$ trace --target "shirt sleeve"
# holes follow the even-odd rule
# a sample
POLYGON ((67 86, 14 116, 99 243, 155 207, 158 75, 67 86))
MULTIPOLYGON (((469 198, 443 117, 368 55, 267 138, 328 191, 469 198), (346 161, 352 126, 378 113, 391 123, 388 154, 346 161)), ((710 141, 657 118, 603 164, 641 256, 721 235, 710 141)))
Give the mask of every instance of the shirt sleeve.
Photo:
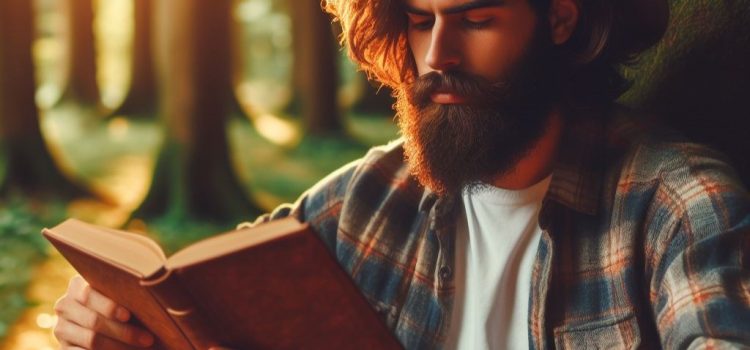
POLYGON ((696 155, 687 159, 687 166, 664 174, 662 184, 655 195, 656 211, 662 213, 664 225, 652 229, 651 239, 654 247, 652 256, 645 257, 653 265, 650 296, 662 346, 667 349, 720 348, 744 348, 750 345, 750 196, 727 165, 710 157, 696 155))

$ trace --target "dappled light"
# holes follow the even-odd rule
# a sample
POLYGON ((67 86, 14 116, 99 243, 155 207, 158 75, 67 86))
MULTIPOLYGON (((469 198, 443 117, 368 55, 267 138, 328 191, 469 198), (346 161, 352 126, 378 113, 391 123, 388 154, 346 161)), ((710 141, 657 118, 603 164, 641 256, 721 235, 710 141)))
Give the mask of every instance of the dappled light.
POLYGON ((256 117, 254 121, 254 124, 258 131, 258 133, 270 141, 278 145, 289 145, 293 142, 299 140, 299 134, 297 128, 291 123, 271 114, 263 114, 256 117))

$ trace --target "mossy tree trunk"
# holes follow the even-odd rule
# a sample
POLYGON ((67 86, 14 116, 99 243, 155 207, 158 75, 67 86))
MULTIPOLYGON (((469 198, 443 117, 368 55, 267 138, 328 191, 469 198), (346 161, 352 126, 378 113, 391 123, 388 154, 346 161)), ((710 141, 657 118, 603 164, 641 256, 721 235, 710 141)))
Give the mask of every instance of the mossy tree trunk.
POLYGON ((320 0, 290 0, 290 8, 293 26, 294 72, 293 80, 297 109, 302 116, 307 133, 315 135, 336 134, 344 130, 337 104, 337 92, 339 76, 338 71, 338 49, 331 25, 331 18, 322 11, 320 0))
POLYGON ((157 96, 154 63, 154 56, 152 48, 152 27, 155 4, 154 0, 133 0, 134 10, 134 30, 132 52, 130 59, 131 73, 130 85, 123 101, 112 115, 148 116, 155 112, 157 96))
POLYGON ((34 68, 32 56, 33 22, 32 2, 25 0, 1 0, 0 5, 0 154, 2 158, 0 176, 0 192, 3 196, 16 193, 49 196, 60 196, 67 198, 85 195, 85 191, 72 183, 59 172, 41 134, 37 107, 35 103, 35 89, 34 68))
POLYGON ((100 106, 100 96, 96 76, 96 63, 95 42, 93 29, 94 15, 93 0, 62 0, 62 7, 64 15, 64 39, 66 50, 63 66, 64 70, 61 96, 58 102, 70 101, 81 105, 100 106))
POLYGON ((221 222, 251 218, 259 212, 249 201, 232 168, 226 130, 226 124, 234 96, 232 88, 231 17, 232 0, 159 0, 157 9, 158 47, 157 69, 159 73, 160 111, 165 129, 165 142, 158 158, 152 186, 146 199, 133 216, 146 219, 159 217, 190 218, 221 222))
POLYGON ((750 0, 726 1, 698 0, 670 0, 671 16, 669 28, 661 42, 642 57, 635 66, 626 69, 626 76, 634 80, 634 85, 621 100, 628 105, 656 112, 667 124, 681 131, 695 141, 711 145, 730 156, 746 184, 750 186, 750 136, 750 112, 746 104, 750 97, 750 30, 747 25, 750 20, 750 0))

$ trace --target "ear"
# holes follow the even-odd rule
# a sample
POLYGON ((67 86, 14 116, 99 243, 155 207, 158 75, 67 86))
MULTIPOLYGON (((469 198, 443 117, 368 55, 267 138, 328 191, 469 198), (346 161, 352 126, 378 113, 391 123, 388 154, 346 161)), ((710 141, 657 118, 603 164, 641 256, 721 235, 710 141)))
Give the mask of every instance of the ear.
POLYGON ((579 5, 577 0, 552 0, 550 8, 549 17, 552 42, 557 45, 563 44, 569 40, 577 25, 579 17, 579 5))

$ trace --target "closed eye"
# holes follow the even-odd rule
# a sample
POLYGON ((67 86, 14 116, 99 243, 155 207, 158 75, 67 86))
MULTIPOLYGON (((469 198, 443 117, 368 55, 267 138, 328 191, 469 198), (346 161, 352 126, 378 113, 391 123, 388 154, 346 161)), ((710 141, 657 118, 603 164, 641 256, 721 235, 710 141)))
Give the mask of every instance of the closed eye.
POLYGON ((408 15, 409 21, 409 27, 416 30, 427 30, 432 28, 434 21, 434 17, 432 16, 421 15, 409 13, 408 15))
POLYGON ((493 19, 494 18, 490 18, 481 20, 472 20, 467 18, 463 18, 462 22, 466 28, 473 29, 481 29, 485 28, 490 25, 493 19))

